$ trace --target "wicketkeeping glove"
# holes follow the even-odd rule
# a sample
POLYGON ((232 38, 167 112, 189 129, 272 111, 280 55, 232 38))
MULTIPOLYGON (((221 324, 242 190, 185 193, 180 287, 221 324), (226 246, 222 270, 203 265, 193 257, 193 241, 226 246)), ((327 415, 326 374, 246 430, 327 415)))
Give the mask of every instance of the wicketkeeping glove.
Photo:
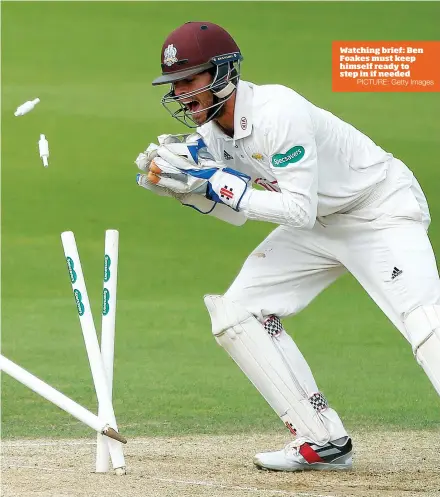
POLYGON ((179 156, 177 161, 174 156, 170 154, 168 149, 164 149, 161 146, 158 150, 159 156, 154 159, 149 168, 150 172, 148 176, 149 181, 158 185, 169 189, 177 193, 196 193, 205 195, 210 200, 227 205, 238 212, 240 202, 248 186, 250 179, 248 175, 226 167, 220 168, 221 165, 212 160, 199 161, 198 165, 203 167, 200 169, 196 168, 187 162, 179 163, 183 159, 179 156), (176 167, 169 162, 163 157, 167 157, 173 164, 177 164, 184 167, 176 167))
POLYGON ((136 177, 138 184, 161 195, 160 188, 168 189, 176 193, 206 193, 207 183, 205 179, 185 174, 186 170, 217 167, 199 134, 194 133, 189 135, 162 135, 158 137, 159 145, 153 143, 142 153, 138 156, 135 162, 139 169, 147 174, 136 177))
POLYGON ((186 195, 185 194, 177 193, 167 188, 162 187, 157 185, 150 182, 147 174, 142 174, 138 173, 136 177, 136 181, 138 185, 160 196, 171 197, 175 198, 184 204, 186 195))
POLYGON ((248 187, 250 179, 248 175, 226 167, 220 162, 216 162, 208 151, 200 135, 196 133, 190 135, 162 135, 158 138, 159 145, 151 144, 145 152, 139 155, 135 162, 141 170, 147 173, 137 177, 138 184, 159 194, 173 196, 191 194, 201 194, 211 201, 224 204, 238 211, 241 200, 248 187))
POLYGON ((218 170, 215 168, 210 168, 203 170, 193 168, 189 169, 187 164, 185 169, 174 165, 177 162, 174 157, 171 158, 172 163, 163 158, 165 152, 159 148, 159 152, 162 156, 156 157, 152 162, 149 168, 148 179, 151 183, 161 187, 167 188, 177 193, 200 193, 205 194, 207 190, 207 181, 204 174, 200 175, 201 171, 211 175, 218 170), (193 174, 190 174, 192 170, 193 174))
POLYGON ((212 175, 208 182, 208 189, 206 195, 208 199, 225 204, 237 211, 239 211, 240 203, 247 189, 251 179, 250 176, 230 168, 225 167, 219 170, 212 175))

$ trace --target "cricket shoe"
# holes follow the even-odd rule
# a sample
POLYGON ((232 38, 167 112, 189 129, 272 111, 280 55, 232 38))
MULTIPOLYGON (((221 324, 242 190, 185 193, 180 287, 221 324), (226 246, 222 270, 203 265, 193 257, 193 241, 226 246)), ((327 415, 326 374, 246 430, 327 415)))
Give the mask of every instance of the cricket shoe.
POLYGON ((350 470, 352 467, 352 443, 350 438, 344 436, 344 438, 329 442, 322 446, 306 443, 303 441, 295 440, 291 442, 283 449, 278 451, 261 453, 255 455, 254 460, 254 464, 260 469, 278 471, 328 470, 350 470))

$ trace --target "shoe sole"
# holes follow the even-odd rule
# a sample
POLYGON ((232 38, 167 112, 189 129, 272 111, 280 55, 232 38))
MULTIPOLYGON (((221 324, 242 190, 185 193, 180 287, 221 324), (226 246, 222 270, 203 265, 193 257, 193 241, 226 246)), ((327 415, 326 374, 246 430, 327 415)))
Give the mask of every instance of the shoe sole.
POLYGON ((316 463, 308 464, 307 465, 299 464, 295 467, 282 469, 278 468, 271 468, 263 465, 257 461, 253 460, 254 464, 259 470, 267 471, 282 472, 313 471, 348 471, 352 470, 352 463, 351 461, 345 464, 316 463))

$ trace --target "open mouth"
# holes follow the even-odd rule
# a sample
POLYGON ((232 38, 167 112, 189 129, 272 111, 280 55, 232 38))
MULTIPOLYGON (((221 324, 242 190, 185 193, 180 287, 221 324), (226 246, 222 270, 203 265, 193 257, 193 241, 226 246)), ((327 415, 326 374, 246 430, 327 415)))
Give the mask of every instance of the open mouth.
POLYGON ((183 102, 183 105, 184 103, 186 109, 190 111, 192 113, 199 111, 201 108, 201 107, 200 103, 196 100, 192 100, 192 101, 183 102))

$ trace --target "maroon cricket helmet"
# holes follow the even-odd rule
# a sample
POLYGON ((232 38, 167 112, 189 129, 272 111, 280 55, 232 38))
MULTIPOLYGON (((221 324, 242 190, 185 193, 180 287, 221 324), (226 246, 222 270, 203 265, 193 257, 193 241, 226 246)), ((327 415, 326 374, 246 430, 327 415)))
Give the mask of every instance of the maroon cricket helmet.
POLYGON ((227 31, 215 24, 208 22, 187 22, 172 32, 165 41, 162 48, 162 75, 154 80, 151 84, 158 85, 172 83, 230 62, 234 62, 242 59, 239 47, 227 31))

